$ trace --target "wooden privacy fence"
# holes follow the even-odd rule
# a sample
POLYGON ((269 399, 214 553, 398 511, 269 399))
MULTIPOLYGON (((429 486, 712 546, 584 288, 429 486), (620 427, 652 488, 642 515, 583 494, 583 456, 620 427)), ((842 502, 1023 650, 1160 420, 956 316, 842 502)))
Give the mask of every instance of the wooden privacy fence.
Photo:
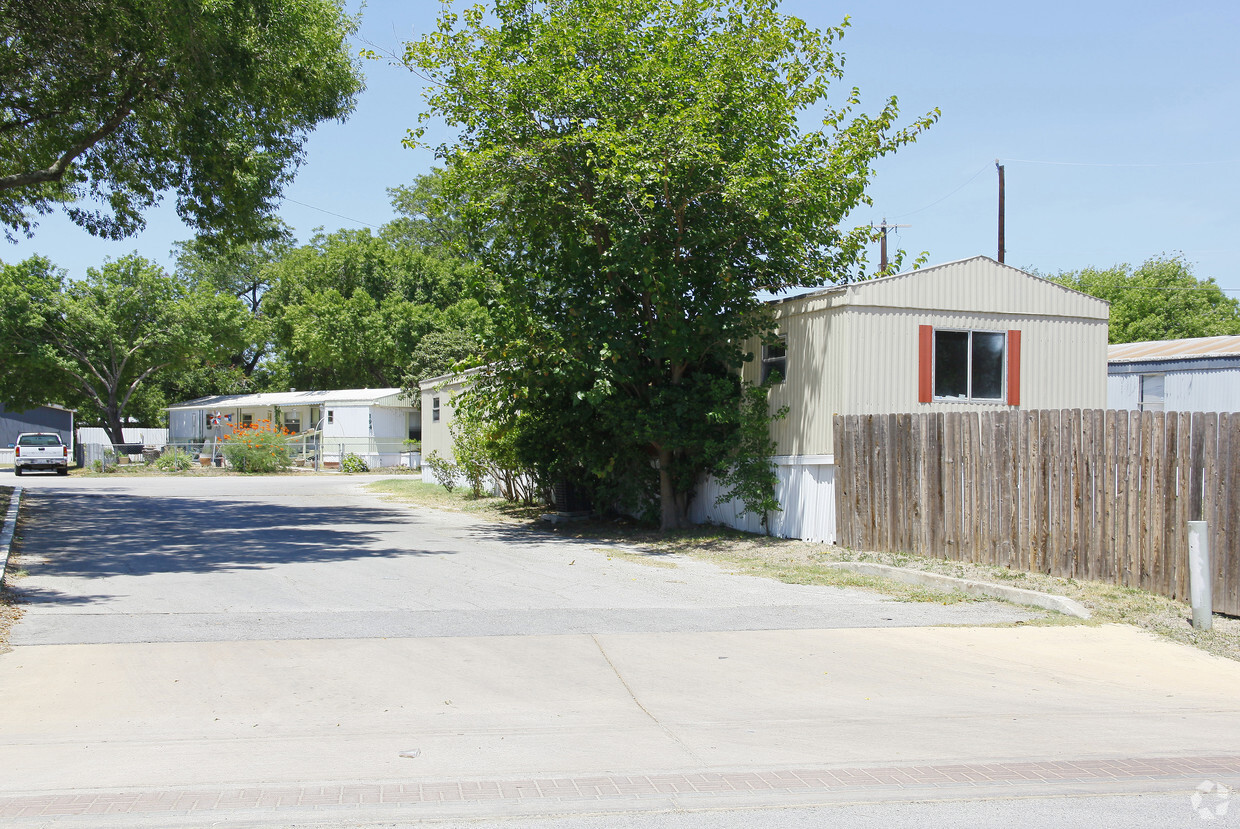
POLYGON ((1240 616, 1240 414, 1090 410, 834 416, 838 544, 858 549, 903 552, 1116 583, 1188 601, 1188 520, 1207 520, 1212 559, 1214 611, 1240 616))

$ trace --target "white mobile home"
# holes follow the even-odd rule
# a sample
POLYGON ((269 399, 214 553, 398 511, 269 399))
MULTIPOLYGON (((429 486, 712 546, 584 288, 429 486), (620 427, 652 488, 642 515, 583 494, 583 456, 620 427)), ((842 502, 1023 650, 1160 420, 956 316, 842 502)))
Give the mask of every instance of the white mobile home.
POLYGON ((168 443, 195 452, 214 452, 217 441, 236 427, 266 420, 304 437, 305 453, 328 465, 336 464, 344 454, 358 454, 372 467, 401 465, 409 450, 406 440, 421 438, 421 421, 417 407, 409 402, 399 388, 314 391, 298 391, 205 397, 168 407, 169 419, 168 443))
MULTIPOLYGON (((784 377, 770 391, 771 410, 788 406, 788 417, 773 424, 782 511, 768 516, 772 534, 828 542, 835 541, 833 415, 1027 409, 1096 408, 1105 407, 1108 303, 982 256, 773 301, 780 346, 751 345, 756 359, 745 368, 745 378, 756 383, 775 370, 784 377)), ((760 516, 741 514, 736 504, 714 505, 719 491, 709 480, 696 498, 691 515, 696 522, 709 521, 760 532, 760 516)))
POLYGON ((1107 407, 1114 409, 1203 412, 1240 412, 1240 336, 1216 336, 1212 337, 1140 342, 1111 345, 1108 350, 1107 407))

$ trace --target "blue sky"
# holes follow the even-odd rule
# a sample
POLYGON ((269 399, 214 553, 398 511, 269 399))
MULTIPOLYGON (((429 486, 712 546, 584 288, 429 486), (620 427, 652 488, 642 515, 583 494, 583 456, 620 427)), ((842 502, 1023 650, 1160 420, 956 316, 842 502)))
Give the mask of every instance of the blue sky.
MULTIPOLYGON (((782 9, 822 29, 850 16, 852 25, 840 45, 847 58, 845 86, 857 85, 871 110, 895 94, 908 120, 937 106, 942 119, 916 142, 877 164, 872 206, 857 210, 849 221, 907 223, 890 241, 914 254, 928 250, 930 264, 996 251, 997 158, 1005 167, 1007 190, 1007 263, 1047 273, 1127 262, 1134 265, 1161 253, 1183 253, 1199 277, 1211 276, 1240 298, 1240 246, 1236 227, 1240 160, 1240 72, 1233 45, 1240 32, 1240 4, 1211 0, 1193 5, 1165 2, 1093 2, 1028 4, 892 2, 847 5, 786 0, 782 9)), ((421 80, 402 68, 371 60, 364 65, 368 86, 349 122, 321 126, 307 144, 307 159, 279 212, 304 242, 319 225, 327 229, 381 224, 392 217, 385 188, 408 182, 434 164, 429 151, 403 149, 401 140, 423 106, 421 80)), ((44 217, 33 239, 14 244, 0 241, 0 258, 11 263, 38 251, 77 276, 94 264, 133 251, 169 265, 171 243, 189 236, 169 206, 151 212, 146 232, 117 243, 94 239, 59 216, 44 217)), ((433 28, 440 5, 432 0, 371 0, 362 10, 361 40, 397 52, 401 43, 433 28)))

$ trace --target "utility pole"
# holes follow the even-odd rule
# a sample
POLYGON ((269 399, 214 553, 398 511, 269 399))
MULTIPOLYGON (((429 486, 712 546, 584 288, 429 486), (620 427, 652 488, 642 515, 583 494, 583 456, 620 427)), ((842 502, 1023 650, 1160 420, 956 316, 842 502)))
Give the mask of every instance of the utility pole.
POLYGON ((1005 259, 1005 190, 1004 169, 997 158, 995 163, 998 174, 998 262, 1003 263, 1005 259))
POLYGON ((905 224, 888 224, 884 217, 881 224, 877 226, 881 230, 880 251, 880 273, 885 273, 888 265, 887 242, 888 229, 905 228, 912 226, 905 224))

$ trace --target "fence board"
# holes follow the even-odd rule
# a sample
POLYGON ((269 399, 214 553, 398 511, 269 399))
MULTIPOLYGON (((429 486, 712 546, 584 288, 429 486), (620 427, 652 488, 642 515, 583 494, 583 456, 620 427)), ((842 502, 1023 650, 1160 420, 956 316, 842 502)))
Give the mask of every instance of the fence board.
POLYGON ((1191 449, 1191 413, 1178 413, 1178 424, 1175 454, 1175 510, 1172 547, 1175 553, 1171 560, 1173 578, 1171 596, 1181 600, 1189 598, 1187 556, 1188 541, 1187 524, 1189 517, 1189 488, 1191 449))
POLYGON ((960 417, 958 413, 951 412, 942 415, 943 429, 942 443, 943 451, 942 481, 944 510, 943 521, 943 556, 949 559, 958 559, 962 557, 962 551, 960 545, 960 525, 962 512, 959 449, 959 429, 960 417))
POLYGON ((1127 471, 1128 527, 1126 539, 1125 567, 1126 573, 1124 585, 1138 588, 1140 584, 1141 541, 1141 525, 1142 505, 1140 484, 1142 441, 1142 414, 1134 411, 1129 413, 1129 450, 1127 456, 1127 471))
POLYGON ((837 512, 841 543, 867 549, 911 552, 1135 586, 1180 599, 1187 598, 1187 521, 1201 519, 1209 523, 1216 610, 1240 615, 1240 414, 1056 411, 849 416, 834 419, 837 437, 837 512))
POLYGON ((1218 611, 1234 615, 1240 615, 1240 414, 1233 412, 1229 418, 1229 436, 1231 479, 1228 488, 1230 495, 1230 505, 1227 510, 1229 517, 1229 528, 1225 542, 1218 555, 1223 562, 1226 579, 1222 602, 1215 607, 1218 611))
POLYGON ((926 449, 927 453, 925 469, 927 506, 925 526, 926 530, 925 540, 928 556, 941 557, 943 504, 942 471, 943 464, 942 425, 943 420, 940 414, 926 420, 926 449))
POLYGON ((1101 552, 1104 559, 1101 578, 1114 582, 1118 571, 1116 564, 1117 535, 1118 493, 1116 486, 1116 448, 1118 437, 1118 419, 1116 411, 1106 411, 1103 416, 1103 434, 1102 463, 1104 467, 1103 512, 1103 527, 1102 536, 1104 548, 1101 552))
POLYGON ((1128 412, 1107 412, 1114 425, 1113 483, 1114 499, 1114 545, 1112 555, 1115 584, 1127 584, 1126 571, 1127 537, 1129 529, 1128 514, 1128 457, 1129 423, 1128 412))
POLYGON ((1237 414, 1220 414, 1219 419, 1218 438, 1219 476, 1217 520, 1218 524, 1212 533, 1214 537, 1211 548, 1214 576, 1211 589, 1219 594, 1219 604, 1230 605, 1228 598, 1229 571, 1235 571, 1235 565, 1229 567, 1229 549, 1234 541, 1237 521, 1233 506, 1235 489, 1240 483, 1240 447, 1234 427, 1237 414))

